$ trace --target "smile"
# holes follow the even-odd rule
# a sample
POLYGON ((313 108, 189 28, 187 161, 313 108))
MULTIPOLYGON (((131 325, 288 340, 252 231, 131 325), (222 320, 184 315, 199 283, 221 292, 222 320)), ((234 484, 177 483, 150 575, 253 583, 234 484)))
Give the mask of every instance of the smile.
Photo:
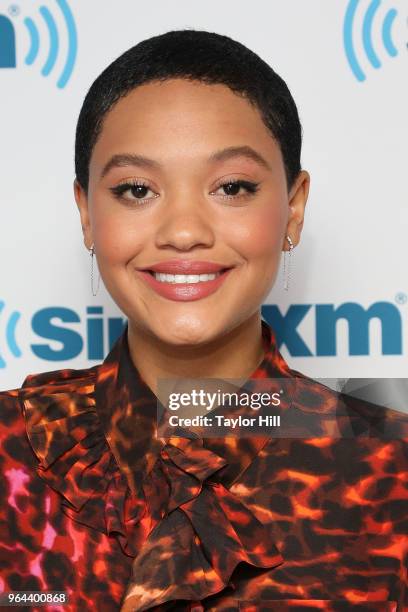
POLYGON ((194 283, 205 282, 216 278, 222 273, 201 274, 197 275, 191 274, 168 274, 164 273, 150 272, 154 277, 157 281, 176 284, 177 283, 194 283))
POLYGON ((172 274, 161 272, 157 272, 150 270, 136 270, 137 275, 158 295, 167 299, 175 301, 195 301, 206 297, 216 292, 225 282, 233 268, 228 268, 219 271, 205 274, 172 274))

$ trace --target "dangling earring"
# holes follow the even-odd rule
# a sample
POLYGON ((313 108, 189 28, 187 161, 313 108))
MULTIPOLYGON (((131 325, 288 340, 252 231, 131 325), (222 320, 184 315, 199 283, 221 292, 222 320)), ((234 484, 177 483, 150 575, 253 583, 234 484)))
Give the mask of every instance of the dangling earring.
POLYGON ((98 279, 97 288, 96 292, 94 292, 93 281, 93 276, 94 272, 93 270, 94 264, 93 266, 94 260, 94 254, 95 252, 94 245, 93 243, 90 249, 91 259, 91 290, 93 295, 96 296, 99 290, 100 278, 99 271, 98 274, 98 279))
POLYGON ((290 237, 285 236, 289 243, 289 251, 284 251, 283 273, 284 277, 284 290, 289 290, 289 285, 291 269, 291 265, 292 251, 294 247, 293 243, 290 237))

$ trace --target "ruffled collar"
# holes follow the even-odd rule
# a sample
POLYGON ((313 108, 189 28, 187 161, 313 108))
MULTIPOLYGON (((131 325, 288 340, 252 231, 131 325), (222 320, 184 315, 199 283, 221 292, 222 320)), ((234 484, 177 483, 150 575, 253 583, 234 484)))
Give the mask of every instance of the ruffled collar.
MULTIPOLYGON (((164 444, 156 435, 158 399, 145 382, 131 359, 128 341, 128 324, 125 329, 102 364, 97 371, 95 387, 95 397, 98 414, 107 440, 118 464, 127 477, 130 489, 136 493, 139 489, 138 484, 151 470, 164 444)), ((202 445, 206 448, 213 449, 227 461, 229 469, 224 471, 225 480, 231 486, 234 477, 238 476, 247 466, 271 436, 260 437, 219 439, 204 437, 202 443, 189 443, 191 447, 197 448, 202 445)), ((262 362, 249 376, 250 380, 265 379, 276 379, 276 389, 282 387, 281 381, 285 379, 285 392, 282 396, 281 411, 290 405, 295 381, 287 364, 277 348, 276 339, 272 328, 262 319, 262 335, 264 347, 264 356, 262 362)), ((248 416, 252 409, 246 408, 240 410, 229 411, 235 415, 248 416)), ((223 407, 221 413, 227 416, 229 410, 223 407)), ((251 387, 248 380, 244 387, 250 391, 251 387)), ((213 410, 211 414, 217 414, 218 410, 213 410)), ((186 440, 177 444, 188 444, 186 440)))
MULTIPOLYGON (((64 370, 28 376, 19 391, 29 440, 39 461, 37 472, 61 497, 61 509, 70 518, 117 539, 124 553, 133 558, 131 576, 122 601, 121 612, 152 609, 161 610, 170 602, 200 601, 228 587, 234 588, 231 576, 238 563, 245 562, 259 568, 274 568, 285 561, 274 543, 273 525, 264 523, 229 489, 271 439, 270 435, 249 437, 195 438, 174 437, 164 440, 156 437, 157 398, 143 380, 130 358, 126 327, 101 365, 82 370, 64 370)), ((262 320, 262 333, 265 349, 265 358, 248 379, 281 378, 287 379, 280 409, 291 407, 295 379, 277 348, 275 336, 269 325, 262 320)))

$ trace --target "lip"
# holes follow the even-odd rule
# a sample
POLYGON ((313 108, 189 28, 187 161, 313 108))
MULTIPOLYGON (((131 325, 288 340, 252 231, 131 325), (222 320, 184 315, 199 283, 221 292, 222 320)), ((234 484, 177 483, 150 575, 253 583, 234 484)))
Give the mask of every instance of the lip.
MULTIPOLYGON (((214 293, 221 287, 232 270, 232 268, 225 269, 225 267, 221 267, 217 264, 213 264, 219 267, 214 271, 226 270, 213 280, 204 281, 196 283, 170 283, 158 281, 148 270, 136 270, 137 274, 159 295, 165 298, 175 301, 193 301, 201 299, 214 293)), ((188 272, 193 273, 189 267, 188 272)), ((179 267, 178 272, 182 273, 179 267)), ((166 273, 169 267, 166 267, 166 273)), ((209 263, 207 262, 199 262, 202 263, 209 263)), ((209 271, 207 266, 206 271, 209 271)), ((185 274, 185 267, 183 269, 185 274)), ((205 272, 199 272, 204 274, 205 272)))
POLYGON ((214 262, 198 260, 191 260, 174 259, 166 261, 160 262, 143 269, 139 268, 140 271, 146 271, 150 270, 152 271, 173 274, 202 274, 219 272, 230 267, 224 264, 214 262))

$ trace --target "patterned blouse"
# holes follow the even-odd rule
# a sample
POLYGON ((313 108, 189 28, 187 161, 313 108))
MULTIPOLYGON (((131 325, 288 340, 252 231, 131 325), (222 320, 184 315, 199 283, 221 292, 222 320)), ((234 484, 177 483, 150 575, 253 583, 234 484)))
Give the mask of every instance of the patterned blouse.
POLYGON ((274 379, 285 382, 278 413, 299 425, 290 438, 266 429, 263 435, 241 436, 160 438, 156 435, 157 399, 131 361, 126 328, 102 363, 86 369, 65 369, 28 375, 20 388, 0 392, 1 475, 0 591, 65 591, 68 604, 26 605, 25 610, 78 612, 153 611, 279 612, 344 611, 407 612, 408 606, 408 414, 344 395, 289 368, 279 351, 273 329, 262 320, 265 359, 247 380, 274 379))

